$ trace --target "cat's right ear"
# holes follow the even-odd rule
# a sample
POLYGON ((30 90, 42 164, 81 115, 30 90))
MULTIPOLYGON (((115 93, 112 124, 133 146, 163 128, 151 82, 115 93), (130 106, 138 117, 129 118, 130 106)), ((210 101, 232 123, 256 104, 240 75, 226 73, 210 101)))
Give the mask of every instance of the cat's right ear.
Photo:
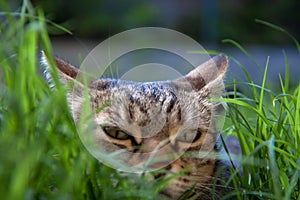
MULTIPOLYGON (((61 59, 57 57, 54 57, 54 59, 59 78, 62 84, 73 84, 76 80, 77 77, 80 76, 81 73, 79 69, 61 59)), ((52 77, 52 69, 49 60, 46 55, 44 51, 42 51, 41 54, 41 64, 43 68, 43 73, 48 83, 51 88, 55 87, 55 84, 52 77)))
POLYGON ((53 75, 52 70, 56 69, 58 73, 58 77, 61 83, 67 86, 67 101, 68 103, 74 118, 75 122, 78 121, 83 103, 84 98, 83 95, 84 88, 84 84, 79 81, 78 80, 78 76, 81 76, 81 71, 75 67, 59 58, 55 57, 54 58, 54 62, 55 68, 51 67, 49 60, 44 52, 42 52, 41 59, 41 64, 44 69, 44 75, 47 80, 48 83, 51 88, 55 88, 55 83, 52 76, 53 75))

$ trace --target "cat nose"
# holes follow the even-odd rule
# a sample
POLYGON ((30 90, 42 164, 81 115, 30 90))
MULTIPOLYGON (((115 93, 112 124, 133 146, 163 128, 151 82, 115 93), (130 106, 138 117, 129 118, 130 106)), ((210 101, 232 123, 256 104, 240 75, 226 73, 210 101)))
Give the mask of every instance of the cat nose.
POLYGON ((170 165, 169 161, 163 161, 165 162, 161 162, 151 163, 149 166, 149 168, 154 169, 162 169, 171 168, 169 167, 170 165))
POLYGON ((169 168, 171 164, 179 158, 179 154, 177 154, 169 143, 161 148, 158 148, 158 149, 151 152, 148 161, 148 167, 150 167, 152 169, 165 169, 169 168))

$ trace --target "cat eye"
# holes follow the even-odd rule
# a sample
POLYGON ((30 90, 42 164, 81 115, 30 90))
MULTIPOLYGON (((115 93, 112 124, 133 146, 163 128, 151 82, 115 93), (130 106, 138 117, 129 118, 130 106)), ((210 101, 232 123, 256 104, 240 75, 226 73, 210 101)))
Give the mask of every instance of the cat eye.
POLYGON ((102 127, 103 131, 109 136, 115 139, 124 140, 131 139, 131 136, 125 132, 115 127, 104 126, 106 127, 102 127))
POLYGON ((179 133, 177 137, 176 138, 177 141, 179 141, 187 143, 193 143, 197 141, 199 138, 200 140, 200 138, 202 134, 200 130, 196 130, 198 131, 187 132, 183 132, 179 133))

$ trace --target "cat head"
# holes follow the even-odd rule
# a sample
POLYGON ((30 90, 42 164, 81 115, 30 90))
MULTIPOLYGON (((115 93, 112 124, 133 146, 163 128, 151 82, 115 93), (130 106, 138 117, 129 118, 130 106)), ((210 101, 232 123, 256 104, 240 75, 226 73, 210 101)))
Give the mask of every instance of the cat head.
MULTIPOLYGON (((124 167, 125 171, 129 169, 138 170, 163 168, 173 172, 186 172, 182 176, 172 181, 168 187, 163 193, 171 197, 178 197, 189 188, 194 187, 198 194, 207 193, 212 182, 216 169, 217 160, 208 155, 216 151, 216 143, 218 135, 215 119, 222 110, 222 105, 210 99, 220 98, 223 94, 223 81, 228 65, 228 58, 223 55, 218 55, 207 61, 185 75, 175 80, 170 80, 154 82, 135 82, 116 79, 99 79, 87 75, 87 82, 83 81, 84 73, 77 68, 58 58, 55 58, 56 65, 61 82, 72 86, 67 95, 67 99, 75 122, 79 123, 82 119, 85 98, 89 101, 92 114, 93 128, 89 129, 93 134, 84 131, 83 135, 92 135, 93 147, 90 149, 96 157, 105 162, 103 156, 111 153, 120 152, 115 157, 119 166, 114 166, 115 162, 107 163, 116 167, 124 167), (84 90, 88 89, 87 96, 84 95, 84 90), (103 153, 97 155, 97 151, 103 153)), ((46 67, 45 74, 51 86, 55 87, 51 79, 49 63, 43 53, 42 62, 46 67)))

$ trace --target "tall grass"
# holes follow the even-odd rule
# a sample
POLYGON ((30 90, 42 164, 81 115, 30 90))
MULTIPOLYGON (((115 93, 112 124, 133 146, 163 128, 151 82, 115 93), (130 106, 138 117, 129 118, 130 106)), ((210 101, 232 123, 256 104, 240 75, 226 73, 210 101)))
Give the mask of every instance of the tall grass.
POLYGON ((149 183, 146 176, 138 176, 133 174, 121 175, 111 168, 102 165, 88 153, 82 144, 78 136, 66 102, 65 89, 59 84, 56 73, 53 74, 57 86, 56 90, 51 90, 42 76, 39 61, 39 52, 42 47, 50 56, 51 52, 50 41, 45 26, 58 26, 47 22, 40 11, 36 12, 31 6, 29 2, 25 0, 21 8, 12 13, 2 0, 0 3, 2 10, 1 14, 2 20, 0 27, 0 65, 1 69, 0 102, 0 193, 2 199, 114 199, 146 199, 157 198, 158 191, 162 187, 155 182, 149 183))
MULTIPOLYGON (((228 182, 233 181, 235 187, 235 191, 225 197, 235 196, 239 199, 278 199, 276 200, 300 199, 300 118, 300 85, 289 91, 289 67, 285 54, 283 54, 286 60, 286 70, 285 81, 280 75, 281 92, 275 92, 267 87, 267 71, 269 67, 269 56, 266 61, 264 75, 261 85, 254 84, 251 78, 245 69, 244 71, 249 82, 239 84, 247 85, 247 95, 239 93, 236 88, 240 85, 235 82, 233 86, 234 90, 229 94, 235 98, 223 99, 229 104, 228 113, 228 118, 226 132, 234 135, 238 137, 241 146, 242 156, 241 165, 236 169, 232 171, 232 177, 228 182)), ((223 42, 228 42, 239 48, 256 64, 256 60, 239 44, 230 39, 223 42)), ((232 60, 238 62, 233 57, 232 60)))
MULTIPOLYGON (((147 175, 138 176, 134 174, 121 174, 114 170, 101 164, 89 154, 82 144, 78 136, 66 102, 65 93, 65 88, 61 86, 54 71, 53 76, 57 86, 55 90, 51 90, 42 76, 39 64, 39 50, 43 48, 49 56, 52 52, 49 38, 47 32, 47 26, 54 26, 65 31, 62 27, 46 20, 41 11, 35 11, 28 1, 24 0, 21 8, 12 13, 3 1, 0 1, 2 21, 0 25, 0 140, 0 193, 2 199, 153 199, 162 198, 157 194, 166 184, 166 180, 160 180, 149 182, 147 175)), ((235 190, 223 198, 230 199, 233 195, 239 199, 300 199, 299 191, 300 161, 300 85, 293 90, 289 89, 287 80, 281 80, 281 93, 276 93, 267 88, 265 72, 263 84, 257 85, 253 84, 249 75, 249 89, 252 93, 251 97, 241 95, 235 89, 232 93, 235 99, 225 99, 229 106, 225 132, 236 135, 241 143, 243 157, 239 168, 232 170, 232 176, 228 183, 233 183, 235 190)), ((268 60, 266 60, 266 72, 268 68, 268 60)))

